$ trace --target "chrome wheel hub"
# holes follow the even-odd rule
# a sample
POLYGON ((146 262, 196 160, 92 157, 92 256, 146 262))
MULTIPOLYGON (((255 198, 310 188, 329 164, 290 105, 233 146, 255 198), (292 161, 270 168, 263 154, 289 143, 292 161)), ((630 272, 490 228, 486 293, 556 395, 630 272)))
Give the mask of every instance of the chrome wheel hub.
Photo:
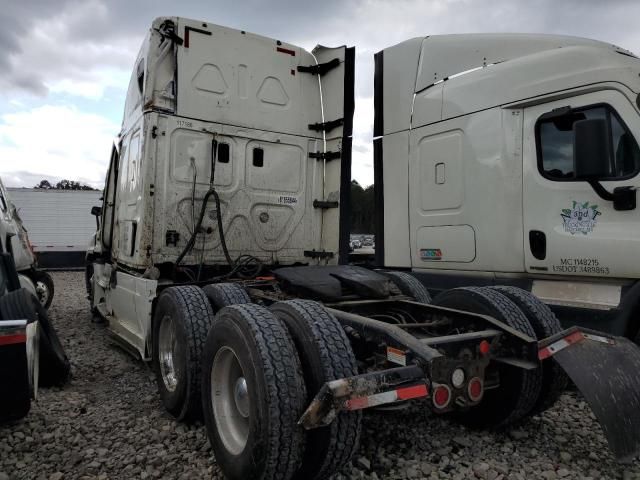
POLYGON ((248 385, 238 358, 232 349, 225 346, 216 353, 211 370, 211 402, 217 431, 226 449, 233 455, 238 455, 244 450, 249 436, 250 416, 250 399, 248 385))
POLYGON ((175 392, 178 383, 179 373, 178 365, 179 353, 179 347, 176 334, 176 327, 174 319, 166 315, 161 322, 158 338, 158 356, 161 376, 166 389, 170 392, 175 392))

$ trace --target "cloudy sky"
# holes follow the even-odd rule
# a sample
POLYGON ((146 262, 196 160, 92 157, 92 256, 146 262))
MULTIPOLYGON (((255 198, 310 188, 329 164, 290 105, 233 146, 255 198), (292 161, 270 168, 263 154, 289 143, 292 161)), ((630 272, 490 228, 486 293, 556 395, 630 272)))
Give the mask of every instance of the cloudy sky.
POLYGON ((112 141, 119 131, 125 94, 131 69, 140 44, 153 18, 159 16, 184 16, 263 34, 311 49, 318 43, 328 46, 346 44, 356 46, 356 110, 354 124, 354 177, 365 186, 373 182, 371 136, 373 117, 373 54, 383 48, 412 37, 446 33, 485 32, 542 32, 585 36, 617 44, 640 54, 640 0, 420 0, 270 0, 220 0, 171 2, 159 0, 1 0, 0 15, 0 175, 8 186, 33 186, 42 178, 80 180, 101 188, 112 141))

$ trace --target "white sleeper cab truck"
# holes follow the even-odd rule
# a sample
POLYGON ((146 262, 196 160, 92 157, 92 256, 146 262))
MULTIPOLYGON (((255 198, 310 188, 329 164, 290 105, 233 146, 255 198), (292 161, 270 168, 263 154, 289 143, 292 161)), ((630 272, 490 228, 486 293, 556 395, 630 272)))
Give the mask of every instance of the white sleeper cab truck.
POLYGON ((4 251, 12 255, 21 286, 37 296, 42 305, 46 308, 50 307, 54 294, 54 285, 52 277, 46 272, 39 269, 36 256, 33 250, 26 230, 15 206, 11 201, 0 178, 0 245, 4 251))
POLYGON ((376 255, 381 266, 410 269, 433 293, 460 286, 512 285, 528 290, 553 308, 564 321, 636 339, 640 328, 640 220, 635 191, 640 185, 640 61, 634 54, 613 45, 581 38, 544 35, 480 34, 413 38, 376 54, 375 127, 375 158, 378 224, 376 255))
POLYGON ((408 273, 388 270, 375 271, 343 264, 348 255, 350 162, 354 80, 354 48, 316 48, 311 52, 284 42, 199 21, 176 18, 156 18, 135 62, 119 140, 112 152, 102 207, 93 207, 100 224, 87 254, 87 288, 92 310, 106 321, 115 339, 135 355, 153 364, 163 405, 179 421, 203 417, 216 460, 228 479, 326 479, 345 465, 358 447, 363 408, 418 399, 434 413, 455 413, 460 422, 477 427, 504 427, 553 406, 567 382, 566 370, 585 395, 604 427, 614 455, 622 460, 634 457, 640 449, 640 350, 629 340, 574 327, 564 332, 548 308, 527 291, 480 288, 455 289, 432 305, 427 289, 408 273))

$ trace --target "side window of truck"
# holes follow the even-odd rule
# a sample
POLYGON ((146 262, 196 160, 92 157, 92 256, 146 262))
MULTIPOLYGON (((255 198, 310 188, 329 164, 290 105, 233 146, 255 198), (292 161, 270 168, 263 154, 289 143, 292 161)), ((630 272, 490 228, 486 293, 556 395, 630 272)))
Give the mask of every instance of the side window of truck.
POLYGON ((553 111, 543 115, 538 119, 535 129, 539 171, 546 178, 557 181, 570 181, 575 179, 573 163, 574 127, 575 122, 586 119, 604 119, 608 126, 610 155, 612 162, 608 167, 609 175, 601 180, 618 180, 631 177, 640 172, 640 148, 629 130, 612 107, 603 104, 563 111, 553 111))

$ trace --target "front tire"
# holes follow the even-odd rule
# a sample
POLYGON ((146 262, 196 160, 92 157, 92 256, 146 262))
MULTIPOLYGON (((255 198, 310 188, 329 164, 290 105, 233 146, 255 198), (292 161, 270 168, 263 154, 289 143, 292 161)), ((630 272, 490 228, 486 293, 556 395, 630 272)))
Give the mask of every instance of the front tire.
POLYGON ((49 308, 53 300, 54 294, 54 283, 52 277, 47 272, 36 270, 31 276, 32 281, 34 282, 38 299, 45 309, 49 308))
POLYGON ((252 303, 225 307, 219 312, 207 338, 203 354, 202 401, 206 429, 216 460, 227 479, 234 480, 290 480, 299 466, 304 450, 305 434, 297 422, 303 412, 306 393, 300 362, 292 340, 282 322, 266 308, 252 303))
POLYGON ((201 417, 200 386, 202 349, 214 317, 211 307, 205 295, 200 288, 193 286, 177 286, 165 289, 159 297, 155 309, 153 327, 153 363, 159 390, 165 409, 178 420, 193 420, 201 417))

